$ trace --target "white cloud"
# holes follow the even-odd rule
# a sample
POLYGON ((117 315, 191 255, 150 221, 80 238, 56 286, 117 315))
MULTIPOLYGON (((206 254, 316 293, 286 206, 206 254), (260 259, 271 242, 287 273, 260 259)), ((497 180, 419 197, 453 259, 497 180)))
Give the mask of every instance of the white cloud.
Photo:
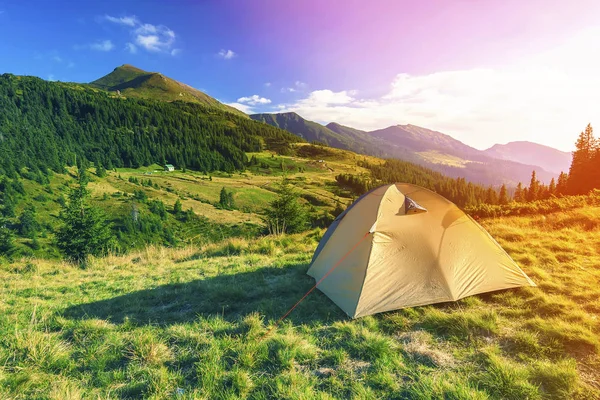
POLYGON ((104 20, 129 28, 129 33, 132 38, 132 42, 127 42, 124 49, 133 54, 137 52, 138 47, 153 53, 167 53, 173 56, 179 54, 182 50, 173 48, 176 40, 176 35, 173 30, 163 25, 156 25, 142 22, 135 16, 116 17, 105 15, 104 20))
POLYGON ((106 15, 103 17, 108 21, 118 24, 132 27, 138 25, 139 21, 135 15, 131 16, 117 17, 106 15))
POLYGON ((279 111, 295 111, 306 118, 326 123, 333 121, 366 130, 377 129, 396 124, 413 124, 441 131, 477 148, 485 148, 494 144, 518 140, 527 140, 552 146, 567 151, 572 150, 578 134, 589 123, 596 127, 600 126, 600 76, 597 72, 600 68, 600 28, 592 28, 578 32, 542 53, 533 53, 515 62, 496 68, 476 68, 417 75, 399 73, 392 81, 387 91, 376 97, 362 98, 354 91, 314 90, 298 101, 274 106, 279 111))
POLYGON ((58 63, 62 63, 62 61, 63 61, 61 57, 57 55, 56 55, 52 57, 52 60, 58 63))
POLYGON ((246 104, 242 104, 238 102, 234 102, 232 103, 224 103, 227 105, 235 108, 247 114, 251 114, 255 112, 254 111, 252 107, 250 105, 246 104))
POLYGON ((127 42, 125 46, 125 50, 129 52, 131 54, 136 54, 137 52, 137 48, 133 43, 129 42, 127 42))
POLYGON ((228 60, 233 58, 237 56, 237 55, 234 51, 230 50, 221 49, 218 54, 218 56, 224 59, 228 60))
POLYGON ((175 40, 175 33, 170 29, 161 25, 143 24, 135 29, 135 40, 136 44, 151 52, 170 52, 175 40))
POLYGON ((499 142, 503 143, 516 140, 528 140, 546 144, 567 150, 571 148, 578 132, 595 117, 600 124, 597 106, 600 102, 600 77, 593 74, 584 77, 549 68, 540 67, 529 69, 476 69, 457 71, 446 71, 423 75, 398 74, 390 85, 389 91, 379 98, 365 99, 355 98, 356 92, 323 90, 313 91, 306 97, 292 104, 283 104, 280 111, 294 111, 306 118, 322 122, 334 121, 361 129, 372 130, 400 123, 409 123, 441 131, 478 148, 485 148, 499 142))
POLYGON ((300 92, 304 91, 307 87, 308 86, 306 83, 299 81, 295 81, 294 86, 292 87, 287 87, 281 88, 281 92, 284 93, 289 93, 300 92))
POLYGON ((111 51, 114 47, 114 45, 111 40, 103 40, 89 45, 89 48, 93 50, 106 52, 111 51))
POLYGON ((261 97, 256 94, 248 97, 242 97, 237 100, 238 103, 243 103, 254 106, 257 105, 263 105, 270 104, 272 100, 262 97, 261 97))
POLYGON ((269 87, 273 84, 270 82, 265 82, 264 85, 265 87, 269 87))

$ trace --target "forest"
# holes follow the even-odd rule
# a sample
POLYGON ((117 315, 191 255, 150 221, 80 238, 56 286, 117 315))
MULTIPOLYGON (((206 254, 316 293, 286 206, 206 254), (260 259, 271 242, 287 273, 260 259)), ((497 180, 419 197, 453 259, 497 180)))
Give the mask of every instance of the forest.
POLYGON ((125 167, 135 168, 152 164, 173 163, 179 168, 187 167, 200 171, 231 171, 244 169, 247 159, 245 153, 302 141, 288 132, 216 109, 185 102, 170 102, 115 97, 105 92, 81 85, 51 82, 37 78, 2 74, 0 79, 0 175, 14 177, 26 168, 32 174, 45 173, 48 169, 64 173, 64 167, 76 164, 78 158, 83 158, 106 169, 125 167))

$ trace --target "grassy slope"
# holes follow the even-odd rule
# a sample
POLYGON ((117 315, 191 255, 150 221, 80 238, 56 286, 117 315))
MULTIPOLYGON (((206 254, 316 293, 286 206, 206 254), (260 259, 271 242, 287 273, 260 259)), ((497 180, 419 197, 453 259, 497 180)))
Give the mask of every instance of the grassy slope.
MULTIPOLYGON (((333 210, 338 199, 344 204, 350 201, 350 197, 339 197, 331 192, 337 173, 367 173, 364 169, 356 165, 359 160, 367 159, 372 163, 380 160, 337 149, 330 149, 334 156, 325 159, 325 163, 303 158, 273 155, 269 152, 249 153, 248 157, 256 156, 259 162, 268 165, 268 170, 257 165, 242 173, 216 173, 209 176, 194 171, 166 173, 157 165, 135 169, 120 169, 116 172, 109 170, 106 178, 99 179, 91 172, 92 180, 89 186, 94 203, 104 210, 110 218, 129 213, 131 209, 130 203, 135 190, 143 190, 150 200, 160 199, 170 210, 178 198, 181 202, 184 210, 190 209, 214 223, 225 224, 261 224, 260 213, 275 196, 276 185, 282 178, 281 162, 283 162, 286 176, 291 180, 301 195, 311 195, 319 201, 318 211, 333 210), (218 202, 222 186, 233 192, 237 210, 229 211, 216 208, 213 204, 218 202), (128 181, 131 176, 144 181, 149 180, 160 188, 141 186, 128 181), (299 166, 304 172, 298 171, 299 166)), ((35 206, 40 223, 56 227, 59 222, 57 218, 61 208, 57 200, 60 196, 67 197, 69 185, 74 185, 74 169, 67 175, 53 174, 49 186, 42 186, 33 181, 23 180, 27 196, 35 206)), ((50 247, 54 235, 49 234, 39 238, 42 248, 36 251, 25 250, 37 256, 59 255, 50 247)), ((27 249, 31 239, 18 239, 21 249, 27 249)), ((26 202, 22 201, 16 209, 17 216, 23 211, 26 202)), ((144 205, 140 205, 143 211, 149 213, 144 205)), ((176 224, 173 218, 169 217, 170 223, 176 224)), ((295 144, 302 147, 307 144, 295 144)))
POLYGON ((172 398, 178 387, 184 391, 179 398, 425 398, 479 399, 600 398, 600 207, 587 207, 549 215, 487 219, 480 221, 539 286, 505 291, 467 298, 455 303, 412 308, 349 321, 320 291, 312 294, 267 338, 261 336, 314 282, 305 273, 321 232, 315 231, 302 236, 263 239, 251 242, 234 240, 201 248, 168 249, 152 248, 126 256, 95 260, 86 271, 63 263, 31 259, 0 265, 0 398, 116 398, 137 397, 172 398))
POLYGON ((165 76, 159 73, 149 72, 140 69, 130 65, 125 64, 117 68, 107 75, 90 83, 91 86, 114 92, 114 91, 119 90, 123 96, 147 98, 164 101, 184 101, 197 103, 221 109, 241 116, 248 117, 246 114, 234 108, 221 103, 212 97, 192 87, 165 76))

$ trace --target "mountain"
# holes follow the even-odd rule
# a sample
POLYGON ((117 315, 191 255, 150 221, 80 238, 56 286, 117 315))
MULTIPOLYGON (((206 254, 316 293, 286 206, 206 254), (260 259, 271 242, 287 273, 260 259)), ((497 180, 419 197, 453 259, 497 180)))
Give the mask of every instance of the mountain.
POLYGON ((145 71, 131 65, 125 64, 116 68, 109 74, 90 83, 89 85, 100 89, 112 92, 119 91, 122 96, 129 97, 135 97, 167 101, 182 101, 191 102, 233 113, 242 116, 247 116, 243 112, 222 103, 208 95, 190 86, 165 76, 160 73, 145 71))
POLYGON ((532 171, 536 170, 538 179, 547 183, 557 175, 532 162, 532 160, 520 162, 492 157, 485 152, 474 148, 459 141, 446 134, 413 125, 397 125, 369 132, 372 136, 383 140, 388 144, 388 148, 392 148, 404 154, 408 152, 413 156, 413 161, 429 167, 452 177, 464 177, 473 182, 496 185, 503 183, 514 185, 519 182, 529 182, 532 171))
POLYGON ((245 153, 271 149, 289 149, 291 143, 303 141, 286 131, 265 125, 223 110, 189 102, 167 102, 154 100, 122 98, 85 85, 71 83, 51 82, 32 77, 1 74, 0 79, 0 109, 2 113, 0 120, 0 175, 13 177, 26 170, 35 174, 53 170, 57 172, 64 171, 64 167, 85 159, 110 169, 114 167, 137 167, 166 162, 200 171, 230 171, 244 169, 248 161, 245 153))
POLYGON ((497 185, 504 184, 515 185, 519 182, 529 182, 532 170, 536 170, 538 179, 547 183, 556 175, 530 162, 519 162, 494 158, 484 152, 469 146, 443 133, 412 125, 397 125, 369 132, 333 123, 326 126, 305 119, 293 112, 276 114, 253 114, 250 118, 284 129, 309 141, 318 140, 331 146, 356 152, 381 157, 394 158, 415 163, 445 174, 451 177, 464 177, 473 182, 489 185, 497 185))
POLYGON ((529 163, 537 165, 548 171, 558 174, 561 172, 568 172, 571 164, 572 156, 571 152, 565 152, 543 145, 526 141, 516 141, 505 144, 497 144, 484 151, 488 155, 495 158, 513 161, 523 163, 529 163))
POLYGON ((326 127, 318 123, 306 120, 299 115, 293 112, 286 112, 288 113, 268 114, 269 113, 249 115, 251 119, 269 124, 292 133, 304 139, 309 142, 318 141, 333 147, 350 150, 353 145, 352 141, 347 138, 332 131, 326 127))
POLYGON ((389 144, 405 148, 415 153, 421 153, 421 156, 427 159, 427 153, 432 152, 437 152, 441 154, 446 154, 468 160, 474 160, 481 161, 484 156, 480 151, 457 140, 446 134, 409 124, 410 125, 397 125, 369 132, 370 135, 381 139, 385 141, 389 144))

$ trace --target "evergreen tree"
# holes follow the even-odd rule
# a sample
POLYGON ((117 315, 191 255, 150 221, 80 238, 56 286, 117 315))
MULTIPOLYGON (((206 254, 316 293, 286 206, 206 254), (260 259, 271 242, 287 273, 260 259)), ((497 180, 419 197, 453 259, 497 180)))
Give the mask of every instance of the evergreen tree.
POLYGON ((507 189, 505 184, 503 184, 500 189, 498 203, 502 205, 505 205, 509 203, 509 199, 507 189))
POLYGON ((24 237, 30 238, 34 238, 40 228, 38 221, 37 223, 36 212, 34 206, 28 205, 19 217, 19 234, 24 237))
POLYGON ((99 209, 88 204, 89 191, 88 193, 85 183, 80 183, 77 187, 72 190, 69 196, 69 201, 63 209, 60 217, 63 223, 56 233, 57 244, 59 248, 67 258, 84 266, 89 255, 98 256, 105 255, 114 243, 114 237, 109 223, 104 215, 99 209))
POLYGON ((514 196, 514 200, 517 202, 524 202, 525 200, 524 192, 521 181, 519 182, 515 190, 514 196))
POLYGON ((573 155, 572 163, 569 171, 568 190, 568 194, 587 194, 594 186, 594 175, 593 162, 598 150, 598 141, 594 138, 592 126, 589 123, 584 132, 581 132, 576 142, 576 149, 573 155))
POLYGON ((490 186, 487 190, 485 201, 488 204, 493 204, 491 205, 498 204, 498 195, 496 191, 490 186))
POLYGON ((552 178, 548 188, 548 197, 556 196, 556 185, 555 180, 556 179, 552 178))
POLYGON ((178 198, 174 204, 173 209, 173 213, 177 216, 179 216, 182 212, 182 205, 179 199, 178 198))
POLYGON ((14 237, 11 230, 9 229, 7 220, 0 217, 0 255, 9 255, 14 247, 13 240, 14 237))
POLYGON ((224 209, 230 209, 229 198, 228 193, 225 187, 222 187, 221 191, 220 192, 219 206, 224 209))
POLYGON ((102 164, 101 162, 97 162, 96 165, 96 175, 100 178, 102 178, 106 176, 107 175, 106 170, 102 164))
POLYGON ((535 169, 532 173, 530 184, 527 190, 527 194, 526 199, 528 201, 533 201, 538 200, 540 193, 540 182, 541 181, 537 180, 535 169))
POLYGON ((265 211, 263 219, 266 224, 269 233, 277 235, 288 233, 295 233, 300 232, 306 229, 308 225, 306 212, 304 207, 299 201, 299 195, 288 181, 284 179, 279 185, 278 192, 278 197, 270 203, 269 207, 265 211))
POLYGON ((561 196, 567 194, 568 190, 568 175, 565 173, 561 171, 558 180, 556 187, 556 194, 557 196, 561 196))

